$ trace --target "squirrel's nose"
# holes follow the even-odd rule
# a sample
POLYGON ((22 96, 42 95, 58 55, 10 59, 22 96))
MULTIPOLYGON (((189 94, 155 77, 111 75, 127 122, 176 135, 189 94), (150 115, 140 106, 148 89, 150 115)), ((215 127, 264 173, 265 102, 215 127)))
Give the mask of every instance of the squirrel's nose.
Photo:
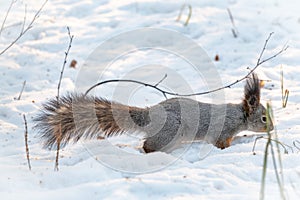
POLYGON ((274 130, 274 126, 272 122, 271 123, 266 125, 266 130, 269 131, 267 130, 271 131, 274 130))

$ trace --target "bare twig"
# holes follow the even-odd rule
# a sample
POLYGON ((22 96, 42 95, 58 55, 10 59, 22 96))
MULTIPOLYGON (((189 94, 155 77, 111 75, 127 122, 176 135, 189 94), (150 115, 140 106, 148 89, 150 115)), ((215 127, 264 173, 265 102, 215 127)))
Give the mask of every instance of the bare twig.
MULTIPOLYGON (((29 24, 24 29, 23 31, 22 29, 20 35, 13 40, 9 45, 0 52, 0 55, 4 54, 7 50, 13 46, 24 34, 32 28, 35 21, 39 16, 39 15, 41 12, 43 8, 47 2, 49 0, 45 0, 45 1, 40 8, 36 13, 29 24)), ((25 25, 25 22, 24 23, 25 25)))
POLYGON ((298 149, 300 152, 300 141, 297 140, 293 141, 293 143, 294 147, 298 149))
POLYGON ((180 21, 183 11, 187 6, 189 10, 189 12, 187 18, 184 24, 184 26, 187 26, 191 17, 192 13, 192 6, 188 4, 184 4, 184 6, 183 4, 180 10, 180 12, 176 20, 177 22, 180 21))
POLYGON ((23 92, 26 84, 26 79, 23 83, 22 88, 18 97, 17 99, 16 97, 16 100, 20 100, 23 92))
MULTIPOLYGON (((155 84, 155 88, 156 87, 167 78, 167 74, 165 74, 165 75, 159 82, 155 84)), ((166 100, 167 98, 166 93, 165 95, 163 92, 163 94, 165 98, 166 100)))
POLYGON ((157 83, 155 84, 155 88, 156 87, 161 83, 167 78, 167 74, 165 74, 163 78, 157 83))
MULTIPOLYGON (((270 138, 271 141, 276 143, 280 145, 284 150, 284 153, 287 154, 288 154, 287 146, 291 151, 293 154, 294 152, 294 151, 292 147, 279 141, 275 139, 270 138)), ((262 139, 266 139, 266 140, 270 139, 263 136, 260 136, 256 138, 253 145, 252 151, 253 155, 256 155, 255 151, 257 140, 262 139)))
POLYGON ((284 90, 284 82, 283 73, 283 69, 281 65, 281 84, 282 100, 282 107, 284 108, 286 107, 289 95, 289 90, 287 89, 284 90))
POLYGON ((59 170, 59 154, 60 150, 61 136, 61 124, 60 122, 59 127, 58 134, 56 135, 57 143, 56 155, 55 164, 54 170, 57 171, 59 170))
POLYGON ((259 136, 258 138, 257 136, 254 142, 252 150, 253 155, 256 155, 255 150, 256 145, 257 141, 258 140, 264 138, 264 136, 259 136))
POLYGON ((9 7, 7 11, 4 19, 2 23, 0 31, 0 36, 4 28, 4 26, 6 22, 7 18, 14 3, 16 3, 16 0, 12 0, 9 7))
POLYGON ((237 31, 234 21, 232 14, 229 8, 227 8, 227 11, 229 15, 229 17, 231 21, 233 28, 231 29, 233 34, 234 38, 237 38, 238 34, 237 36, 237 31))
POLYGON ((26 21, 27 13, 27 6, 25 3, 25 10, 23 23, 22 28, 20 34, 21 35, 24 31, 26 21))
POLYGON ((100 82, 94 85, 87 90, 85 94, 86 95, 93 89, 98 86, 108 83, 115 82, 129 82, 138 84, 143 85, 146 87, 150 87, 155 89, 159 91, 160 91, 165 97, 167 93, 168 94, 172 95, 174 93, 169 92, 159 88, 154 85, 153 85, 139 81, 127 79, 110 79, 112 80, 108 80, 100 82))
POLYGON ((285 44, 281 50, 272 56, 268 58, 263 60, 262 62, 261 59, 265 50, 269 40, 274 33, 275 32, 271 32, 265 42, 263 48, 257 61, 257 62, 256 66, 252 69, 251 73, 260 65, 274 58, 286 50, 287 50, 287 49, 289 46, 285 44))
POLYGON ((24 135, 25 141, 25 145, 26 153, 27 161, 29 169, 30 170, 31 170, 30 157, 28 143, 28 133, 27 122, 25 114, 23 114, 23 116, 25 127, 25 131, 24 135))
POLYGON ((70 30, 70 29, 71 28, 67 27, 69 39, 69 42, 67 50, 65 53, 65 56, 62 68, 60 75, 59 81, 57 89, 57 100, 59 100, 60 90, 61 83, 65 67, 66 63, 67 63, 67 59, 72 43, 74 35, 71 35, 70 30))
MULTIPOLYGON (((67 27, 69 39, 69 42, 67 50, 65 53, 64 61, 62 67, 62 69, 60 73, 60 76, 57 89, 57 94, 56 99, 57 97, 57 103, 59 107, 60 100, 59 102, 60 92, 61 83, 65 67, 66 63, 67 63, 67 59, 69 52, 71 48, 72 43, 74 35, 71 35, 69 26, 67 27)), ((59 164, 59 153, 60 149, 61 135, 61 122, 59 125, 59 129, 57 135, 56 133, 57 144, 56 155, 55 166, 54 170, 57 171, 59 170, 58 166, 59 164)))
POLYGON ((203 95, 219 91, 223 89, 230 88, 234 85, 244 80, 250 76, 259 66, 267 61, 272 59, 284 52, 284 51, 289 47, 285 45, 281 50, 272 56, 269 57, 261 61, 261 59, 266 48, 268 42, 273 33, 270 33, 264 44, 263 48, 260 54, 255 67, 253 69, 247 68, 250 69, 248 73, 243 77, 239 79, 234 82, 219 88, 203 92, 194 93, 186 94, 172 93, 174 92, 167 91, 160 88, 155 85, 153 85, 140 81, 133 80, 127 79, 112 79, 100 82, 94 85, 87 90, 85 94, 86 95, 94 88, 107 83, 116 82, 129 82, 138 84, 143 85, 146 87, 150 87, 155 89, 162 93, 164 96, 169 95, 185 97, 192 96, 203 95))

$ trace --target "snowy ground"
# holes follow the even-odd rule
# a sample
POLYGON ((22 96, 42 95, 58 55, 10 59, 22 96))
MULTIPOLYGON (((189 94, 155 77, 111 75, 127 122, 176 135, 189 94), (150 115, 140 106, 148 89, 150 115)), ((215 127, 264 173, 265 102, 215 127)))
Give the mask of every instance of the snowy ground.
MULTIPOLYGON (((124 32, 146 27, 151 27, 176 31, 195 42, 204 49, 213 61, 217 54, 221 60, 213 62, 221 77, 223 84, 230 83, 243 76, 248 72, 247 67, 253 67, 266 38, 270 32, 274 32, 265 53, 266 57, 275 54, 288 42, 290 48, 278 57, 260 66, 257 72, 262 79, 271 80, 262 91, 263 104, 268 100, 272 101, 280 141, 294 148, 287 154, 282 154, 284 185, 288 199, 298 199, 300 184, 300 167, 299 149, 292 145, 294 141, 300 141, 300 104, 299 54, 300 50, 300 25, 299 2, 295 0, 286 2, 276 0, 258 1, 238 1, 234 0, 220 1, 132 1, 53 0, 48 2, 31 30, 15 45, 0 57, 0 145, 0 193, 1 199, 167 199, 258 199, 260 188, 265 141, 261 140, 257 144, 256 155, 252 155, 252 148, 255 137, 252 132, 244 132, 239 135, 251 135, 247 138, 239 137, 231 147, 224 150, 217 149, 211 145, 203 143, 194 143, 182 156, 179 149, 169 154, 159 152, 144 156, 134 147, 140 145, 139 140, 125 136, 110 139, 110 143, 123 145, 124 151, 132 153, 121 157, 112 154, 107 141, 96 141, 97 147, 104 150, 101 155, 111 162, 126 166, 137 154, 143 162, 136 165, 137 169, 152 167, 158 169, 150 173, 133 174, 119 171, 96 160, 92 150, 94 143, 84 142, 68 146, 61 151, 59 171, 54 173, 55 152, 43 149, 32 128, 32 119, 37 113, 42 103, 56 95, 59 76, 68 42, 67 25, 71 29, 74 39, 62 82, 61 92, 65 93, 76 89, 81 70, 95 49, 105 41, 124 32), (29 142, 32 170, 28 171, 24 143, 24 126, 22 114, 26 114, 28 120, 29 142), (286 109, 281 107, 280 70, 281 65, 284 69, 285 87, 291 91, 286 109), (192 15, 188 26, 182 26, 188 11, 184 11, 181 22, 175 21, 181 7, 185 3, 192 5, 192 15), (231 31, 232 26, 226 8, 231 10, 239 36, 235 39, 231 31), (203 160, 198 152, 204 149, 213 149, 203 160), (20 100, 14 100, 18 96, 24 80, 27 84, 20 100), (75 69, 67 67, 73 58, 79 63, 75 69)), ((193 74, 186 62, 171 54, 152 50, 144 50, 130 53, 113 62, 105 74, 106 78, 122 78, 137 66, 151 64, 167 66, 186 78, 194 91, 205 90, 197 76, 193 74)), ((24 16, 24 5, 27 4, 27 24, 44 1, 26 0, 14 4, 0 37, 0 50, 4 49, 19 34, 24 16)), ((159 93, 140 88, 130 99, 130 105, 147 106, 165 99, 159 93)), ((266 183, 266 199, 279 199, 280 197, 274 172, 270 159, 266 183)), ((225 90, 227 102, 238 103, 242 100, 243 83, 239 83, 232 88, 225 90)), ((148 72, 133 76, 138 79, 156 82, 164 76, 164 71, 148 72)), ((107 98, 111 96, 110 86, 95 90, 97 94, 107 98)), ((2 20, 11 1, 1 0, 0 8, 2 20)), ((210 96, 199 96, 197 100, 210 101, 210 96)), ((173 79, 169 75, 165 82, 173 79)))

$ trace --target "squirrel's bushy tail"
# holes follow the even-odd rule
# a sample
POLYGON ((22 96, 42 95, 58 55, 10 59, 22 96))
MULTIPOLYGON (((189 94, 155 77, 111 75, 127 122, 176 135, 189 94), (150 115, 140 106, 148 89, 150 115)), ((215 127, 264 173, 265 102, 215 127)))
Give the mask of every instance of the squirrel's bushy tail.
POLYGON ((80 94, 69 94, 57 100, 58 99, 51 99, 43 105, 41 112, 34 120, 36 124, 34 128, 38 131, 44 143, 44 148, 55 148, 57 144, 58 138, 59 138, 61 146, 65 146, 69 142, 76 142, 81 138, 91 139, 92 138, 96 138, 100 136, 109 136, 121 134, 125 131, 134 131, 139 130, 149 122, 149 113, 147 108, 142 108, 132 107, 109 101, 102 98, 87 96, 80 94))

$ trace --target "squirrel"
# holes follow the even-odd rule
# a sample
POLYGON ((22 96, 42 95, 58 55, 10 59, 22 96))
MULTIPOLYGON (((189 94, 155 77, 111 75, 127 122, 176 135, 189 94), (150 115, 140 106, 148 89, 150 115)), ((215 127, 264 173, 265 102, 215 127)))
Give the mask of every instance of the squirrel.
POLYGON ((204 140, 212 144, 221 149, 229 147, 234 137, 240 132, 246 130, 257 132, 263 132, 272 131, 274 127, 272 121, 267 124, 266 109, 260 102, 260 81, 254 72, 247 79, 244 88, 244 98, 242 102, 238 104, 214 104, 204 103, 190 99, 180 97, 168 99, 150 107, 142 108, 125 105, 102 98, 87 96, 83 94, 69 94, 62 97, 58 100, 52 99, 43 104, 41 111, 34 119, 35 124, 34 128, 38 130, 41 138, 44 142, 44 148, 52 148, 56 147, 59 137, 59 144, 63 147, 69 142, 76 142, 82 138, 88 139, 109 137, 130 132, 137 134, 142 134, 144 139, 143 148, 144 152, 148 153, 156 151, 162 151, 167 152, 174 149, 186 139, 193 140, 204 140), (224 116, 218 116, 218 109, 225 108, 224 116), (212 116, 212 109, 215 109, 217 115, 212 116))

